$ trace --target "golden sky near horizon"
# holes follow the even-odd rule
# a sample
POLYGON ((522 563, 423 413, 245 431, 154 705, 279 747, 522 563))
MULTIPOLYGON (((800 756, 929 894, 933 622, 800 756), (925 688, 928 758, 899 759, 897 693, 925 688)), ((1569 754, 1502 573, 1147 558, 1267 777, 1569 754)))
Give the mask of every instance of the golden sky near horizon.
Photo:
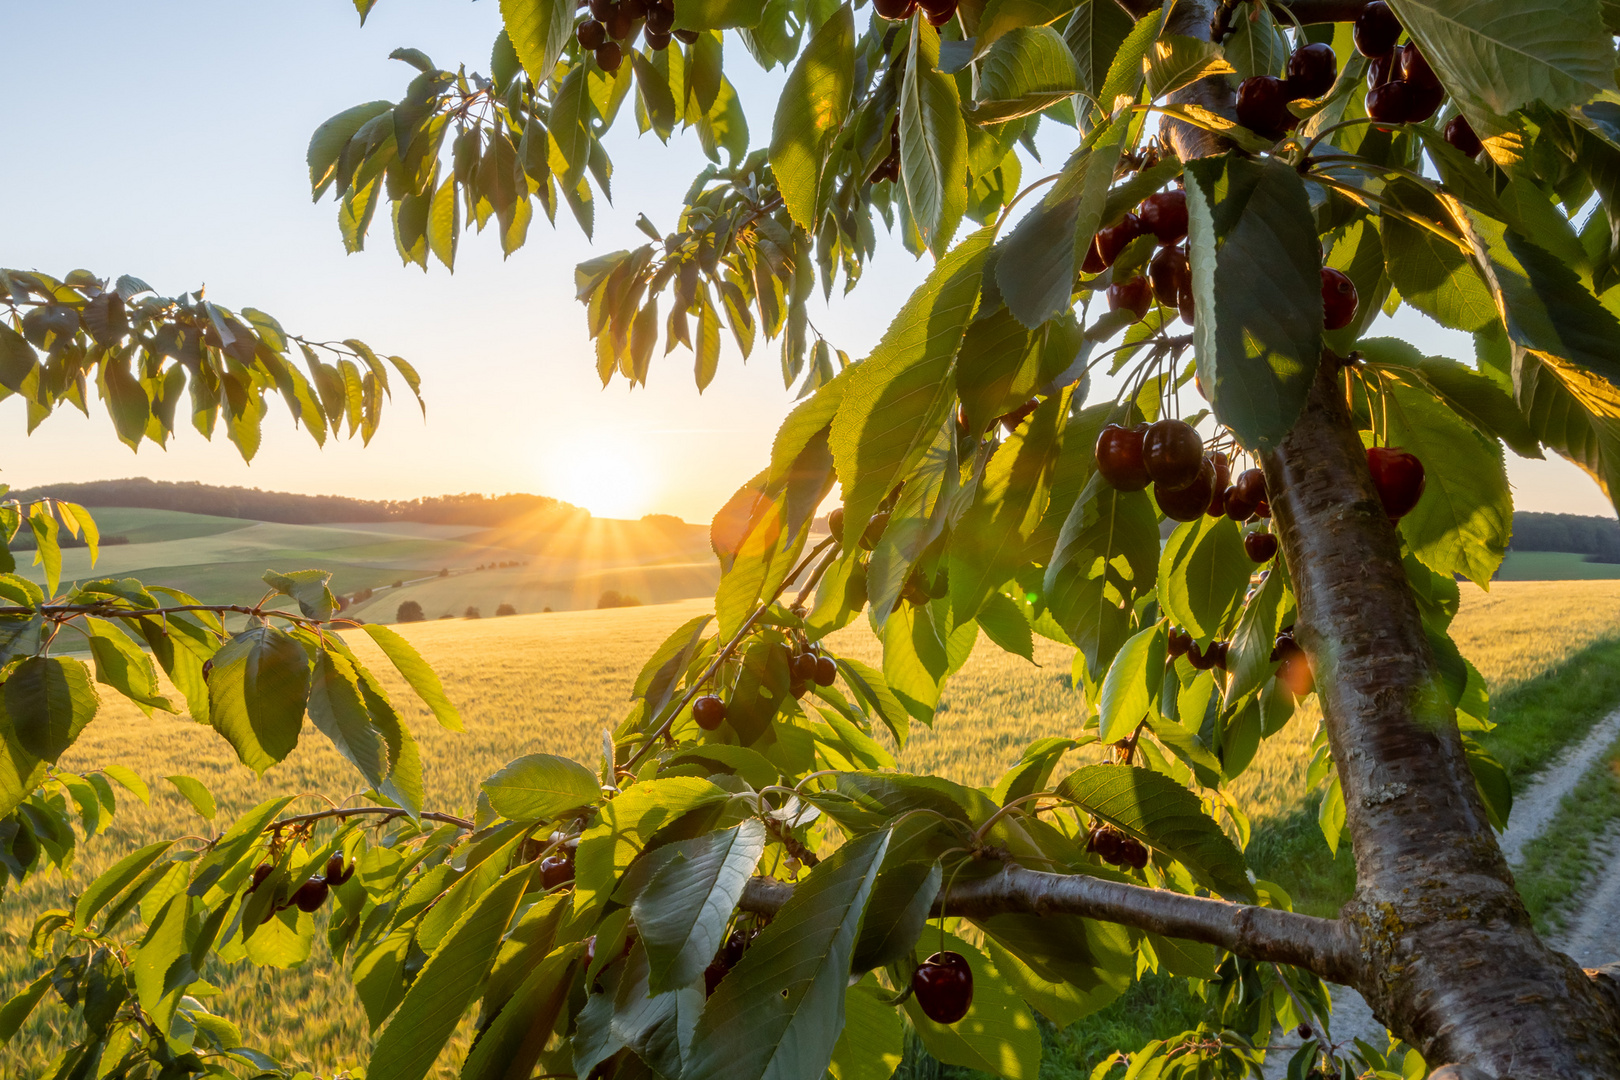
MULTIPOLYGON (((206 284, 211 300, 270 311, 291 331, 319 339, 356 337, 410 360, 422 374, 428 417, 397 399, 373 442, 338 441, 321 450, 273 406, 262 449, 250 467, 221 436, 210 444, 186 428, 165 451, 147 443, 135 454, 117 442, 98 408, 89 419, 66 409, 27 438, 20 402, 0 402, 0 424, 14 434, 0 463, 0 480, 16 486, 134 476, 388 499, 465 491, 543 493, 615 518, 663 511, 701 522, 766 462, 774 430, 791 407, 774 344, 757 346, 747 365, 728 341, 716 381, 700 396, 685 349, 654 360, 648 388, 631 392, 622 380, 602 388, 571 277, 577 261, 645 241, 633 222, 640 211, 668 230, 687 184, 705 163, 693 136, 639 137, 627 112, 607 140, 615 159, 614 206, 599 206, 593 245, 563 213, 555 230, 537 220, 527 245, 503 262, 494 236, 463 236, 454 273, 402 267, 381 214, 363 253, 344 255, 331 201, 311 205, 303 157, 310 133, 325 118, 360 101, 400 97, 413 71, 386 56, 400 44, 421 48, 442 66, 484 70, 499 23, 498 5, 454 0, 383 0, 363 27, 343 0, 290 0, 274 5, 220 5, 210 0, 168 0, 161 6, 77 1, 0 7, 0 60, 15 86, 50 88, 51 109, 14 109, 0 166, 0 264, 61 274, 80 266, 108 276, 131 272, 171 295, 206 284), (48 43, 73 42, 74 75, 48 43)), ((852 358, 864 355, 928 266, 883 239, 876 261, 854 295, 812 304, 811 320, 852 358)), ((1509 464, 1519 508, 1614 515, 1596 486, 1566 462, 1513 462, 1509 464)), ((739 48, 727 47, 728 70, 746 104, 755 146, 767 139, 780 71, 765 74, 739 48)), ((1413 314, 1384 332, 1407 332, 1425 350, 1468 359, 1469 343, 1413 314)), ((1075 136, 1048 124, 1039 142, 1048 166, 1063 160, 1075 136)))

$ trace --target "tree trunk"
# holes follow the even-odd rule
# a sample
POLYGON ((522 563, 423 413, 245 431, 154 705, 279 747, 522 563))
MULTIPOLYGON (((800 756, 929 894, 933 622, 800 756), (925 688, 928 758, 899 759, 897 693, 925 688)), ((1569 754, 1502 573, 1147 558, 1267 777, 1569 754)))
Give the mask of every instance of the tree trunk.
POLYGON ((1300 608, 1296 637, 1310 659, 1346 806, 1357 871, 1357 892, 1342 914, 1346 931, 1359 942, 1361 971, 1352 982, 1387 1027, 1415 1046, 1431 1064, 1460 1063, 1501 1078, 1620 1077, 1620 1011, 1569 958, 1548 948, 1535 934, 1484 811, 1401 561, 1398 536, 1382 509, 1367 469, 1364 448, 1344 406, 1337 359, 1327 354, 1299 423, 1264 463, 1274 522, 1300 608))

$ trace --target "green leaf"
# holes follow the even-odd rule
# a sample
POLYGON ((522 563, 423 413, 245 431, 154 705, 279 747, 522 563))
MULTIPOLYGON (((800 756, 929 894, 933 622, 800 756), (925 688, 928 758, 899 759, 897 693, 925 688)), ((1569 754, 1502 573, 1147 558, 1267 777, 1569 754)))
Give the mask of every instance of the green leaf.
POLYGON ((5 679, 3 697, 5 712, 18 741, 27 752, 41 759, 54 762, 70 747, 98 710, 99 699, 90 681, 88 670, 82 662, 70 658, 35 656, 22 661, 5 679))
POLYGON ((1023 424, 996 450, 985 468, 972 504, 959 521, 949 543, 949 586, 953 621, 960 624, 976 617, 989 598, 1036 554, 1031 543, 1041 524, 1058 459, 1058 437, 1067 413, 1068 394, 1050 395, 1023 424))
POLYGON ((141 848, 125 856, 95 878, 80 895, 74 910, 74 924, 81 929, 87 928, 104 907, 133 883, 173 846, 173 841, 159 841, 141 848))
POLYGON ((351 138, 369 121, 392 110, 394 104, 389 101, 372 101, 343 111, 324 122, 313 132, 306 156, 313 195, 316 202, 333 182, 339 158, 351 138))
POLYGON ((997 971, 1008 983, 1016 995, 1061 1029, 1094 1012, 1119 996, 1119 991, 1109 984, 1101 984, 1098 989, 1088 992, 1064 980, 1043 977, 993 937, 987 937, 985 942, 989 958, 997 971))
POLYGON ((551 79, 557 62, 574 31, 574 7, 566 0, 500 0, 500 8, 507 36, 532 85, 539 88, 551 79))
POLYGON ((802 878, 791 897, 708 1000, 692 1039, 692 1056, 682 1073, 682 1080, 787 1080, 822 1075, 830 1063, 844 1020, 845 992, 853 949, 873 884, 891 836, 884 830, 846 843, 802 878))
POLYGON ((172 713, 176 711, 167 698, 158 694, 159 686, 155 667, 150 656, 137 645, 133 639, 115 624, 107 620, 85 616, 84 628, 89 636, 89 645, 96 665, 97 681, 113 688, 137 704, 148 716, 153 707, 172 713))
POLYGON ((387 745, 382 736, 373 726, 352 667, 344 657, 323 649, 317 655, 308 702, 308 714, 315 727, 330 739, 341 755, 358 769, 373 788, 381 789, 390 771, 387 745))
POLYGON ((260 774, 287 756, 296 747, 308 698, 311 660, 301 644, 283 630, 263 624, 238 633, 215 654, 209 678, 210 723, 232 744, 242 762, 260 774))
POLYGON ((55 518, 44 504, 36 504, 27 521, 35 541, 35 563, 43 566, 45 578, 45 589, 48 594, 54 595, 60 582, 61 570, 61 552, 57 537, 59 527, 55 518))
POLYGON ((828 1067, 835 1080, 889 1080, 902 1061, 904 1047, 904 1031, 898 1012, 888 1003, 886 995, 873 977, 869 975, 860 982, 845 991, 845 1020, 828 1067))
POLYGON ((150 804, 150 792, 148 786, 132 769, 119 764, 114 763, 100 766, 101 772, 133 794, 144 804, 150 804))
POLYGON ((1511 394, 1491 378, 1454 360, 1436 356, 1424 356, 1408 343, 1394 338, 1362 339, 1357 346, 1365 358, 1377 363, 1402 368, 1403 377, 1432 391, 1443 403, 1488 439, 1502 439, 1521 457, 1542 458, 1540 444, 1511 394))
POLYGON ((855 69, 855 38, 853 12, 846 2, 818 29, 792 70, 779 97, 768 158, 779 190, 793 220, 812 234, 816 229, 822 207, 822 174, 838 134, 849 113, 855 69))
MULTIPOLYGON (((1039 112, 1069 97, 1081 89, 1081 73, 1074 57, 1061 35, 1049 26, 1024 26, 1010 29, 996 39, 982 59, 971 117, 980 124, 1000 122, 1039 112)), ((981 41, 984 24, 981 19, 981 41)))
POLYGON ((499 950, 503 935, 513 918, 535 869, 526 863, 506 874, 457 922, 422 967, 391 1019, 379 1034, 367 1070, 368 1080, 420 1080, 428 1074, 441 1050, 462 1020, 462 1014, 476 997, 499 950))
POLYGON ((913 19, 907 64, 900 90, 899 117, 901 179, 914 223, 925 246, 942 260, 966 209, 968 144, 956 80, 938 70, 939 35, 924 19, 913 19))
POLYGON ((1080 92, 1095 101, 1107 77, 1111 62, 1135 24, 1130 16, 1113 0, 1082 0, 1065 25, 1063 36, 1076 61, 1080 75, 1080 92))
POLYGON ((1490 290, 1473 264, 1455 245, 1392 214, 1385 214, 1380 221, 1387 274, 1403 299, 1444 326, 1472 333, 1497 320, 1498 316, 1490 290))
POLYGON ((1538 439, 1582 468, 1597 482, 1611 502, 1620 507, 1620 390, 1608 381, 1567 364, 1520 351, 1520 363, 1515 365, 1518 398, 1529 423, 1538 439))
POLYGON ((535 754, 514 759, 479 785, 498 814, 516 821, 536 821, 549 820, 564 811, 590 805, 602 798, 600 784, 592 771, 570 759, 548 754, 535 754))
POLYGON ((1075 0, 987 0, 979 17, 977 35, 977 57, 983 57, 1001 38, 1023 28, 1041 28, 1055 21, 1075 8, 1075 0))
POLYGON ((453 272, 456 251, 460 229, 460 201, 457 197, 457 185, 454 175, 449 175, 432 196, 426 226, 426 236, 430 249, 446 268, 453 272))
POLYGON ((0 1047, 7 1046, 52 984, 53 972, 47 971, 0 1006, 0 1047))
POLYGON ((1261 686, 1274 673, 1271 658, 1286 599, 1286 570, 1280 559, 1245 605, 1230 641, 1227 667, 1231 674, 1225 692, 1226 700, 1235 701, 1261 686))
POLYGON ((1120 650, 1109 667, 1101 689, 1099 712, 1100 738, 1107 744, 1130 736, 1138 724, 1157 714, 1167 655, 1165 627, 1162 623, 1154 623, 1131 637, 1120 650))
POLYGON ((192 909, 192 896, 182 893, 171 897, 152 919, 146 934, 128 966, 136 988, 140 1005, 160 1031, 167 1031, 179 998, 186 986, 171 987, 170 972, 188 952, 185 938, 188 919, 192 909))
POLYGON ((1199 883, 1224 896, 1255 900, 1242 854, 1213 819, 1206 814, 1198 797, 1164 774, 1145 768, 1108 764, 1085 766, 1068 775, 1058 786, 1057 794, 1182 863, 1199 883))
POLYGON ((376 645, 380 648, 411 687, 434 714, 441 726, 453 731, 464 730, 458 711, 448 699, 438 676, 408 641, 392 629, 375 623, 367 623, 362 627, 376 645))
POLYGON ((1486 588, 1500 564, 1512 529, 1512 506, 1501 445, 1480 435, 1423 388, 1385 381, 1381 412, 1386 419, 1388 445, 1401 447, 1418 456, 1425 468, 1426 488, 1415 509, 1401 519, 1399 529, 1419 560, 1440 574, 1460 573, 1486 588))
POLYGON ((1457 97, 1502 117, 1538 99, 1555 111, 1587 101, 1602 91, 1614 92, 1614 46, 1594 0, 1391 0, 1391 6, 1448 91, 1457 97))
POLYGON ((714 616, 702 615, 688 621, 674 631, 644 665, 631 694, 632 698, 645 698, 647 705, 646 714, 649 720, 659 718, 672 698, 676 686, 684 675, 702 640, 702 635, 714 616))
POLYGON ((756 26, 762 21, 766 7, 766 0, 689 0, 677 7, 675 27, 679 29, 698 30, 720 30, 730 28, 747 28, 756 26))
POLYGON ((297 603, 302 614, 307 618, 318 620, 328 620, 338 611, 338 602, 328 586, 332 576, 330 572, 311 569, 284 574, 271 570, 265 572, 262 579, 280 594, 290 597, 297 603))
POLYGON ((1256 1, 1238 3, 1233 10, 1231 21, 1232 30, 1223 43, 1224 54, 1234 70, 1234 83, 1255 75, 1277 76, 1282 73, 1290 51, 1288 38, 1280 32, 1268 6, 1256 1))
POLYGON ((216 806, 214 798, 208 788, 199 781, 187 775, 173 775, 165 777, 179 792, 200 816, 209 821, 213 820, 216 815, 216 806))
POLYGON ((1196 520, 1178 525, 1165 544, 1159 567, 1159 600, 1165 614, 1203 643, 1222 637, 1231 619, 1244 602, 1244 592, 1254 566, 1245 553, 1238 524, 1223 516, 1216 519, 1203 514, 1196 520))
POLYGON ((1298 172, 1277 158, 1253 161, 1232 154, 1188 163, 1185 171, 1189 213, 1189 251, 1197 313, 1194 337, 1199 376, 1219 421, 1232 429, 1243 446, 1252 449, 1275 445, 1292 426, 1304 403, 1320 357, 1323 316, 1320 281, 1320 246, 1307 195, 1298 172))
POLYGON ((658 867, 632 904, 635 924, 647 950, 650 971, 649 990, 654 994, 692 984, 698 979, 724 942, 731 914, 764 850, 767 837, 762 823, 752 818, 730 829, 659 848, 650 858, 658 867))
POLYGON ((967 1014, 954 1025, 938 1024, 926 1017, 914 997, 908 998, 904 1007, 924 1047, 941 1062, 992 1073, 1011 1080, 1037 1080, 1041 1055, 1041 1037, 1033 1014, 982 952, 954 934, 942 934, 944 949, 958 953, 967 959, 973 973, 973 998, 967 1014))
POLYGON ((1180 89, 1201 78, 1233 71, 1220 46, 1201 39, 1175 34, 1165 34, 1160 36, 1146 56, 1146 78, 1148 97, 1156 99, 1180 89))
POLYGON ((976 232, 942 259, 902 308, 869 358, 854 366, 829 439, 844 497, 846 549, 853 546, 884 495, 918 463, 950 415, 954 397, 953 362, 978 299, 984 260, 992 230, 976 232))
POLYGON ((572 988, 576 966, 583 955, 584 942, 576 942, 556 948, 530 971, 490 1025, 482 1031, 467 1057, 461 1073, 462 1080, 490 1080, 531 1074, 572 988))

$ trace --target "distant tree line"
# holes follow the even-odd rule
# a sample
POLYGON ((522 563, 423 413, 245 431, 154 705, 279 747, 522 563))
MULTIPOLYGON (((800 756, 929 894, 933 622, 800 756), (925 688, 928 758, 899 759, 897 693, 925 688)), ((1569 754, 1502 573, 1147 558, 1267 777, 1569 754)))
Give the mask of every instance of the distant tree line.
POLYGON ((9 493, 9 497, 24 501, 53 496, 89 507, 127 507, 166 510, 292 524, 395 521, 492 527, 507 524, 533 515, 590 516, 588 511, 546 496, 521 493, 494 495, 466 493, 399 501, 377 501, 327 495, 310 495, 190 482, 155 481, 144 477, 76 483, 53 484, 9 493))
MULTIPOLYGON (((23 527, 8 545, 12 551, 34 550, 37 546, 34 536, 27 527, 23 527)), ((82 535, 74 536, 63 530, 58 533, 57 542, 59 547, 64 549, 88 547, 87 543, 82 535)), ((130 543, 129 538, 124 534, 100 535, 98 542, 101 547, 125 545, 130 543)))
POLYGON ((1513 516, 1513 531, 1509 546, 1511 550, 1568 552, 1588 555, 1593 562, 1620 562, 1620 521, 1604 517, 1532 512, 1516 512, 1513 516))

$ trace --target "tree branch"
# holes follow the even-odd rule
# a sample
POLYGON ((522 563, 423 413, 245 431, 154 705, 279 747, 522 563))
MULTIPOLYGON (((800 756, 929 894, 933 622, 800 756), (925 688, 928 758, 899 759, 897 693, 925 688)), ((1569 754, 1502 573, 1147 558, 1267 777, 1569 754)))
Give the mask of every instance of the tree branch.
MULTIPOLYGON (((280 819, 268 826, 273 830, 280 830, 294 825, 328 819, 341 819, 346 817, 368 815, 380 816, 386 820, 406 815, 406 811, 400 808, 371 806, 334 808, 280 819)), ((463 830, 472 831, 475 824, 470 820, 446 813, 429 811, 418 814, 419 819, 453 825, 463 830)))
MULTIPOLYGON (((1294 965, 1333 981, 1349 982, 1359 963, 1356 945, 1343 922, 1280 910, 1194 896, 1078 874, 1058 874, 1031 870, 1009 863, 994 876, 952 886, 946 909, 936 900, 934 914, 984 919, 1002 914, 1081 915, 1178 938, 1214 945, 1249 959, 1294 965)), ((793 893, 793 885, 771 878, 754 877, 746 885, 739 904, 743 909, 767 915, 776 913, 793 893)))

